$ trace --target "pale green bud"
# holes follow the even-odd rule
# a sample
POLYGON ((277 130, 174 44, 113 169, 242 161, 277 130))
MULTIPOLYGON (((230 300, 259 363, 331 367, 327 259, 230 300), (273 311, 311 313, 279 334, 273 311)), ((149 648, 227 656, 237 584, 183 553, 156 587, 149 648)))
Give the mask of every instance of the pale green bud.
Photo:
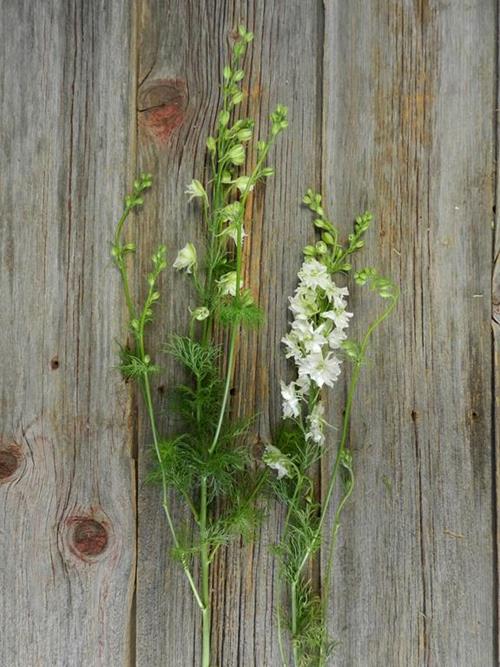
POLYGON ((227 154, 228 160, 233 164, 237 166, 243 164, 245 160, 245 152, 244 148, 241 144, 237 144, 231 148, 227 154))
POLYGON ((192 314, 193 319, 194 319, 198 321, 202 321, 208 318, 210 314, 210 313, 209 309, 203 306, 201 306, 194 309, 191 314, 192 314))
POLYGON ((209 136, 206 143, 207 149, 212 153, 216 151, 216 141, 214 138, 214 137, 209 136))

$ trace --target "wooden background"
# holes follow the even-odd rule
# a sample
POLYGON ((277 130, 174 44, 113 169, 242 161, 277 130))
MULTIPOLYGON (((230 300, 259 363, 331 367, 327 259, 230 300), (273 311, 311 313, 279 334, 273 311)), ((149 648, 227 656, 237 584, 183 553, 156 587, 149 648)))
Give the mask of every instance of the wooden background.
MULTIPOLYGON (((347 232, 354 215, 369 207, 377 218, 363 259, 393 276, 403 289, 399 311, 377 336, 358 396, 351 437, 358 483, 344 518, 331 603, 332 629, 341 642, 334 664, 341 667, 488 667, 498 664, 497 541, 495 466, 495 414, 500 374, 494 366, 494 345, 500 341, 500 269, 492 274, 500 245, 495 229, 498 7, 494 0, 48 0, 1 0, 0 5, 0 254, 0 664, 10 667, 187 667, 197 664, 199 617, 180 569, 168 559, 169 541, 155 488, 146 487, 148 426, 113 365, 126 318, 117 275, 109 260, 110 240, 123 195, 139 168, 153 172, 156 181, 143 212, 134 219, 134 234, 140 241, 140 272, 158 241, 167 242, 171 261, 180 246, 200 235, 194 209, 183 195, 186 182, 202 174, 204 141, 214 124, 220 98, 218 85, 231 31, 242 20, 256 35, 246 64, 250 74, 247 105, 262 132, 277 101, 289 106, 290 128, 272 155, 278 175, 255 195, 247 261, 249 277, 268 316, 265 328, 245 338, 239 358, 235 400, 240 409, 259 410, 258 437, 266 441, 279 418, 278 379, 286 373, 279 343, 287 324, 286 297, 293 290, 303 244, 311 238, 310 216, 298 204, 306 186, 322 188, 337 223, 347 232)), ((217 667, 279 667, 273 607, 277 583, 269 550, 283 516, 274 508, 254 545, 222 552, 214 570, 214 643, 217 667)), ((149 344, 158 351, 166 331, 185 323, 190 297, 180 276, 166 272, 161 311, 149 344)), ((168 365, 154 390, 166 429, 165 391, 175 380, 176 369, 168 365)), ((358 331, 379 306, 370 296, 354 297, 358 331)), ((344 391, 340 384, 330 406, 333 421, 344 391)))

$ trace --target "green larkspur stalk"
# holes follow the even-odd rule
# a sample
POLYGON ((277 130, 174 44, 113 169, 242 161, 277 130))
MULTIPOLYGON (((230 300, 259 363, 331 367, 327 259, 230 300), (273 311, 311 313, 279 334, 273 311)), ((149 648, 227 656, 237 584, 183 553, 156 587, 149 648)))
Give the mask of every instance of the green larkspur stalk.
POLYGON ((155 464, 149 480, 161 484, 162 505, 173 543, 172 556, 180 562, 202 615, 201 667, 210 667, 212 610, 210 586, 211 566, 218 549, 234 539, 251 537, 261 516, 255 501, 266 477, 266 472, 256 473, 252 453, 244 441, 254 418, 235 419, 231 416, 230 406, 237 342, 241 327, 257 327, 264 318, 248 287, 244 285, 243 245, 246 234, 243 227, 250 193, 275 172, 267 164, 268 154, 276 138, 287 126, 287 109, 279 105, 271 115, 269 137, 257 142, 257 164, 246 174, 240 173, 247 160, 247 145, 253 136, 254 120, 235 116, 244 97, 240 86, 245 74, 240 65, 253 35, 241 26, 238 38, 233 45, 231 61, 223 70, 223 102, 214 136, 207 139, 207 146, 211 175, 206 184, 194 178, 185 191, 199 210, 206 236, 206 254, 200 257, 194 244, 189 242, 178 252, 173 267, 187 276, 192 283, 194 303, 190 309, 191 317, 188 335, 168 335, 164 351, 183 365, 188 379, 186 383, 174 388, 170 411, 176 412, 183 425, 181 432, 166 436, 159 431, 152 398, 150 375, 160 372, 145 349, 144 330, 153 318, 153 308, 160 297, 157 287, 159 275, 167 267, 165 246, 160 246, 153 257, 153 268, 148 277, 148 292, 142 309, 136 311, 129 286, 126 257, 135 252, 135 245, 122 240, 124 224, 131 210, 142 205, 144 191, 151 187, 151 175, 143 174, 135 182, 132 194, 126 198, 124 212, 117 225, 112 254, 120 274, 129 316, 130 344, 121 348, 121 370, 124 376, 136 380, 141 390, 150 423, 155 464), (171 491, 183 499, 190 512, 195 531, 177 524, 170 510, 169 499, 171 491), (223 334, 227 339, 227 358, 223 364, 222 347, 216 343, 223 334))

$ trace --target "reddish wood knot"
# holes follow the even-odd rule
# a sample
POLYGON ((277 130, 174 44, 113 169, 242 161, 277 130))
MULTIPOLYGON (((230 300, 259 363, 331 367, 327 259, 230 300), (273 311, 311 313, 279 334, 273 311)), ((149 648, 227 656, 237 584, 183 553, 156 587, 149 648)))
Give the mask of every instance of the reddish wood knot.
POLYGON ((78 554, 87 557, 93 557, 102 554, 106 549, 108 545, 108 533, 105 527, 96 520, 88 518, 80 518, 75 520, 72 536, 72 543, 75 550, 78 554))
POLYGON ((17 445, 12 445, 0 450, 0 482, 9 480, 15 473, 19 467, 20 463, 20 459, 17 445))
POLYGON ((188 99, 186 81, 179 79, 159 79, 147 82, 141 88, 139 94, 139 123, 153 138, 159 144, 165 144, 173 132, 181 125, 185 118, 188 99))

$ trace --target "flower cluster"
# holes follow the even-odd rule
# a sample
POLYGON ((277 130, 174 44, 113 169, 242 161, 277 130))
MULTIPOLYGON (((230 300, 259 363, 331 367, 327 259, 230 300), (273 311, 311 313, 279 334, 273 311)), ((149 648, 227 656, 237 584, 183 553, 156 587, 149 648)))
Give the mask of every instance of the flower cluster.
MULTIPOLYGON (((298 274, 299 283, 294 296, 289 298, 290 304, 289 309, 294 316, 289 333, 282 340, 285 346, 287 359, 292 357, 297 367, 298 377, 289 384, 281 383, 281 392, 283 400, 283 418, 301 418, 303 404, 309 405, 311 393, 315 395, 324 386, 332 387, 341 373, 341 360, 336 352, 340 349, 347 337, 346 331, 352 314, 346 310, 347 287, 338 287, 332 279, 327 267, 316 258, 307 256, 298 274)), ((307 428, 306 437, 319 445, 324 443, 323 429, 323 404, 315 401, 314 407, 306 419, 307 428)))

